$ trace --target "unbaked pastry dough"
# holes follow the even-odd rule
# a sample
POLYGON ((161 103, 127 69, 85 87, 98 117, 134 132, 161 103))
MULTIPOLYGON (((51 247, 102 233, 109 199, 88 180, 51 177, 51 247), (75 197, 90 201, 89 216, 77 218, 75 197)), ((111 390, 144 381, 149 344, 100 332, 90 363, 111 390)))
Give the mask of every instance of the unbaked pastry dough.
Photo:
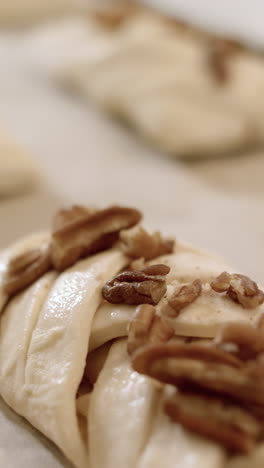
POLYGON ((75 57, 65 61, 59 73, 59 78, 63 84, 75 90, 86 98, 94 100, 102 109, 125 121, 154 146, 174 156, 194 157, 215 156, 263 143, 264 105, 261 98, 264 88, 264 61, 262 57, 243 48, 224 58, 219 66, 223 68, 227 76, 220 83, 209 64, 214 39, 210 36, 185 27, 147 9, 138 8, 133 14, 128 14, 126 20, 114 29, 107 28, 103 22, 98 21, 96 30, 92 14, 87 21, 87 28, 92 32, 85 53, 83 43, 75 42, 75 57))
MULTIPOLYGON (((164 396, 160 387, 153 384, 152 380, 132 370, 126 348, 127 325, 135 306, 105 304, 101 295, 102 285, 127 265, 128 259, 116 248, 83 259, 61 274, 53 271, 46 274, 8 302, 3 290, 3 278, 11 258, 31 247, 35 248, 47 240, 48 233, 41 233, 22 240, 2 253, 0 257, 0 298, 2 315, 0 325, 0 394, 8 405, 54 442, 77 468, 160 468, 160 466, 186 468, 200 467, 207 468, 225 468, 226 453, 219 445, 185 431, 181 426, 171 422, 161 409, 164 396), (86 366, 96 381, 92 393, 79 395, 77 393, 86 366), (95 350, 92 359, 86 361, 87 353, 95 350)), ((184 324, 186 333, 195 336, 213 336, 222 324, 229 320, 241 322, 241 308, 231 301, 217 299, 204 295, 203 303, 189 306, 173 321, 176 331, 178 323, 184 324), (208 321, 213 323, 208 334, 208 321)), ((232 270, 228 266, 206 253, 178 242, 173 254, 155 259, 155 263, 163 261, 171 266, 171 272, 168 278, 168 286, 176 281, 182 283, 200 277, 204 286, 224 269, 232 270)), ((264 312, 264 305, 255 310, 243 310, 244 321, 251 323, 264 312)), ((258 452, 254 456, 258 461, 258 452)))

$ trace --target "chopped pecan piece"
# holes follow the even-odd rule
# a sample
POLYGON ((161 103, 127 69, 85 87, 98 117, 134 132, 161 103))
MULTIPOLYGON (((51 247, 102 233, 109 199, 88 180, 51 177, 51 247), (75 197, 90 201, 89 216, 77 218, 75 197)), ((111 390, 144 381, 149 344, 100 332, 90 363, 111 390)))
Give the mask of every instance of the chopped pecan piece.
POLYGON ((174 239, 163 239, 159 231, 152 234, 150 234, 141 227, 137 226, 132 229, 120 232, 120 238, 123 244, 123 250, 126 255, 132 258, 138 258, 142 257, 146 260, 150 260, 159 256, 166 254, 172 253, 174 248, 174 239))
POLYGON ((22 254, 15 257, 10 261, 8 270, 4 282, 4 288, 7 294, 14 295, 31 284, 52 268, 50 250, 48 243, 42 247, 30 250, 22 254))
POLYGON ((102 292, 103 296, 108 302, 116 304, 119 303, 123 303, 132 305, 147 304, 157 304, 164 295, 166 291, 166 276, 170 270, 168 266, 160 264, 161 265, 154 265, 148 266, 140 270, 132 271, 126 271, 119 274, 114 278, 105 284, 102 292))
POLYGON ((230 282, 231 276, 229 273, 225 272, 223 272, 216 278, 211 282, 211 286, 213 290, 220 293, 225 292, 227 292, 230 286, 230 282))
POLYGON ((130 322, 128 329, 128 353, 131 354, 138 348, 147 344, 154 343, 152 344, 167 342, 174 334, 174 329, 169 326, 164 320, 164 319, 156 314, 156 309, 151 305, 145 304, 137 307, 137 308, 130 322))
POLYGON ((192 282, 188 284, 181 287, 173 293, 173 295, 168 299, 168 303, 171 307, 164 308, 164 314, 172 317, 176 317, 182 309, 186 307, 196 300, 201 294, 202 290, 202 285, 201 280, 197 279, 192 282))
POLYGON ((221 395, 226 395, 230 397, 235 398, 240 401, 264 406, 264 379, 257 379, 252 377, 252 370, 243 365, 243 361, 225 351, 212 346, 203 346, 195 343, 187 344, 166 343, 162 345, 150 345, 136 351, 132 358, 133 368, 139 372, 145 374, 162 382, 171 384, 183 388, 209 390, 221 395))
POLYGON ((229 349, 236 354, 240 359, 245 360, 255 359, 260 353, 264 353, 264 335, 263 331, 245 324, 233 323, 235 324, 230 324, 224 327, 219 334, 215 339, 215 343, 223 349, 227 349, 225 345, 233 345, 233 351, 231 347, 229 349))
POLYGON ((226 272, 222 272, 216 279, 211 282, 211 286, 214 291, 221 293, 226 292, 229 297, 235 302, 239 303, 245 308, 256 308, 264 302, 264 292, 259 289, 256 283, 246 276, 239 274, 230 274, 226 272))
POLYGON ((94 212, 81 213, 81 209, 76 210, 70 209, 70 213, 74 213, 71 223, 67 221, 64 225, 59 224, 59 228, 54 230, 52 238, 52 260, 56 269, 60 271, 72 265, 83 256, 101 251, 111 247, 117 241, 120 230, 129 228, 137 224, 141 219, 140 211, 130 208, 114 206, 112 207, 94 212))
POLYGON ((207 395, 204 396, 188 393, 183 394, 178 392, 165 401, 164 408, 166 413, 175 421, 180 423, 185 427, 190 430, 207 437, 220 443, 229 450, 247 453, 253 449, 262 431, 262 425, 251 413, 231 403, 218 398, 207 395))

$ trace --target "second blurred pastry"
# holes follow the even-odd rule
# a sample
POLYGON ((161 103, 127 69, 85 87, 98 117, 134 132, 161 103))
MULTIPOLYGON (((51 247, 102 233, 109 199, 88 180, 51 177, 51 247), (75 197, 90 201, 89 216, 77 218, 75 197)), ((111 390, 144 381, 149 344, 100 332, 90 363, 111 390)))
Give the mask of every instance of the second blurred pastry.
POLYGON ((147 8, 137 5, 125 7, 120 8, 102 9, 90 13, 85 21, 87 29, 90 33, 88 45, 76 43, 76 57, 63 63, 59 73, 59 81, 87 98, 95 101, 100 107, 126 122, 153 145, 173 156, 188 157, 214 157, 263 143, 263 129, 264 103, 261 98, 264 88, 264 61, 261 56, 233 41, 212 36, 147 8), (78 58, 78 49, 86 50, 78 58))

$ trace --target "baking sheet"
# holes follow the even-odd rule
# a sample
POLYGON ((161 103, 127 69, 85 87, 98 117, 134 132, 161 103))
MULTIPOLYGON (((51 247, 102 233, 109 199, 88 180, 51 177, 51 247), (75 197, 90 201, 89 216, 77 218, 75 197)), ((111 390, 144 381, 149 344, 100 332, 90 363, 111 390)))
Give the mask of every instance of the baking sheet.
MULTIPOLYGON (((140 207, 146 214, 146 224, 172 234, 224 256, 240 270, 261 281, 264 275, 264 222, 263 215, 264 187, 260 180, 256 191, 255 178, 263 164, 263 154, 247 154, 243 160, 233 158, 225 160, 184 165, 178 161, 173 161, 149 148, 123 128, 80 100, 58 89, 41 74, 32 72, 25 49, 21 45, 21 36, 14 33, 4 33, 0 37, 0 123, 35 155, 42 174, 42 183, 37 191, 20 199, 0 200, 1 233, 0 246, 33 229, 39 229, 48 225, 55 209, 62 204, 70 202, 105 205, 115 202, 140 207)), ((0 409, 0 466, 19 468, 37 468, 67 466, 66 462, 48 441, 38 434, 26 423, 1 404, 0 409)))

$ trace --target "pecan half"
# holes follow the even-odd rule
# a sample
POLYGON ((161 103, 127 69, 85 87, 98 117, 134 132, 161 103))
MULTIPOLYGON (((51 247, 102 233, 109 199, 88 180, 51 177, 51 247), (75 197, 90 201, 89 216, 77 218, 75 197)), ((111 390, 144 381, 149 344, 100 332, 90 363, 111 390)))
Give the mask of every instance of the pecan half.
MULTIPOLYGON (((54 230, 52 238, 52 260, 56 269, 60 271, 72 265, 83 256, 101 251, 111 247, 117 241, 119 231, 136 225, 141 219, 141 213, 135 209, 116 206, 94 212, 81 213, 79 208, 75 213, 71 222, 67 222, 63 225, 59 224, 59 228, 54 230)), ((70 212, 75 212, 71 207, 70 212)))
POLYGON ((221 293, 226 292, 229 297, 235 302, 239 303, 245 308, 256 308, 264 302, 264 292, 259 289, 256 283, 246 276, 239 274, 230 274, 226 272, 222 272, 216 279, 211 282, 211 286, 214 291, 221 293))
POLYGON ((228 344, 230 350, 240 358, 240 359, 245 360, 255 359, 260 353, 264 353, 264 334, 262 330, 243 324, 235 323, 234 324, 230 324, 224 327, 219 334, 215 337, 215 343, 223 349, 228 349, 227 346, 228 344))
POLYGON ((262 425, 251 413, 231 403, 218 398, 207 395, 203 396, 190 393, 184 394, 177 392, 170 398, 165 401, 164 408, 166 413, 175 421, 180 423, 188 429, 215 441, 219 442, 229 450, 247 453, 253 449, 262 431, 262 425))
POLYGON ((181 287, 173 293, 173 295, 168 299, 168 303, 170 307, 165 307, 163 313, 168 316, 172 317, 176 317, 182 309, 186 307, 196 300, 201 294, 202 290, 202 285, 201 280, 197 279, 192 282, 188 284, 181 287))
POLYGON ((13 258, 10 262, 4 281, 4 289, 8 295, 14 295, 31 284, 52 268, 50 250, 48 243, 42 247, 30 250, 13 258))
POLYGON ((154 265, 148 266, 140 270, 132 271, 126 271, 119 274, 114 278, 105 284, 102 291, 103 296, 108 302, 116 304, 119 303, 123 303, 132 305, 147 304, 157 304, 164 295, 166 291, 166 276, 170 270, 168 266, 160 264, 158 265, 154 265))
POLYGON ((230 324, 223 329, 221 333, 215 340, 183 342, 171 340, 167 343, 155 344, 148 344, 135 350, 131 358, 133 369, 156 380, 160 384, 169 384, 177 387, 177 392, 165 401, 164 407, 165 411, 173 420, 178 422, 188 429, 220 443, 227 449, 246 453, 251 451, 263 435, 264 409, 264 350, 263 330, 236 324, 230 324))
POLYGON ((166 254, 172 253, 174 248, 174 239, 169 239, 163 238, 159 232, 155 232, 152 234, 150 234, 140 226, 136 226, 135 228, 121 232, 120 236, 123 246, 123 250, 126 255, 132 258, 138 258, 142 257, 146 260, 150 260, 159 256, 166 254))
POLYGON ((74 205, 69 208, 59 210, 56 214, 53 221, 53 230, 55 231, 59 230, 64 229, 65 226, 75 222, 83 217, 87 215, 90 215, 96 211, 95 209, 87 207, 80 205, 74 205))
POLYGON ((190 342, 176 342, 172 341, 172 342, 160 345, 149 345, 137 351, 133 357, 132 362, 133 368, 140 373, 147 374, 152 367, 152 364, 160 360, 175 359, 180 359, 184 358, 211 363, 215 363, 224 364, 239 368, 244 364, 241 360, 222 349, 208 344, 202 344, 198 341, 190 342))
POLYGON ((160 343, 167 342, 174 334, 174 329, 167 324, 164 319, 156 314, 156 309, 151 305, 145 304, 137 307, 137 308, 129 324, 128 331, 128 354, 133 354, 134 351, 140 347, 146 344, 154 343, 160 343))
POLYGON ((252 377, 252 370, 243 365, 243 361, 223 350, 214 347, 200 345, 195 343, 187 344, 166 343, 162 345, 157 345, 147 346, 134 353, 132 360, 133 368, 139 372, 143 373, 164 383, 168 383, 183 388, 209 390, 221 395, 225 395, 234 398, 240 401, 264 406, 264 379, 257 379, 252 377))

